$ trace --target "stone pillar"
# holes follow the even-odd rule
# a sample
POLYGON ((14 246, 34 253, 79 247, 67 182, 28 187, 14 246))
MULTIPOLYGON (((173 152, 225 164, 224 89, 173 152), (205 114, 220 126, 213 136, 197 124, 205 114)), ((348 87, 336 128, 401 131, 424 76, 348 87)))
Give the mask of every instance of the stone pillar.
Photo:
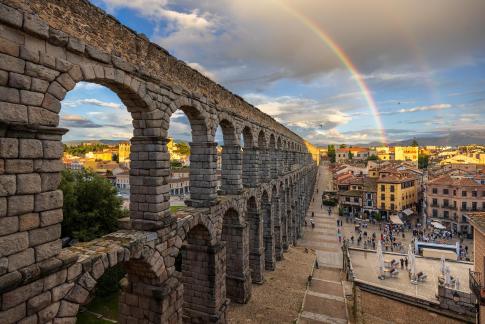
POLYGON ((264 231, 263 235, 264 243, 264 252, 265 270, 271 271, 275 270, 275 257, 274 234, 273 222, 272 203, 265 204, 263 203, 262 207, 263 215, 264 231))
POLYGON ((284 174, 284 162, 283 151, 280 149, 276 151, 277 155, 277 160, 278 160, 277 164, 278 168, 278 175, 280 175, 280 176, 284 174))
POLYGON ((281 261, 283 258, 282 236, 281 213, 281 200, 278 196, 273 198, 274 218, 274 231, 275 255, 276 261, 281 261))
POLYGON ((128 274, 128 282, 122 286, 121 294, 119 302, 119 324, 128 324, 148 322, 151 323, 178 323, 182 322, 183 285, 175 278, 168 280, 162 285, 156 285, 140 281, 138 278, 131 278, 132 274, 128 274))
POLYGON ((243 172, 242 176, 243 182, 244 187, 257 187, 259 180, 259 150, 256 148, 244 148, 243 151, 243 169, 242 167, 243 172))
POLYGON ((269 156, 269 152, 268 150, 263 148, 259 150, 259 173, 260 177, 259 178, 260 182, 268 182, 270 179, 270 175, 269 156))
POLYGON ((213 246, 208 246, 188 244, 182 249, 183 299, 183 323, 226 323, 226 313, 227 309, 226 290, 225 266, 226 255, 224 244, 220 244, 213 246))
POLYGON ((221 182, 221 190, 222 194, 229 195, 236 195, 241 193, 243 187, 242 182, 242 170, 241 145, 224 145, 222 152, 222 159, 221 182))
POLYGON ((249 229, 250 233, 249 238, 249 261, 252 281, 253 283, 262 284, 264 280, 264 254, 263 231, 263 225, 262 218, 258 211, 256 207, 248 207, 247 215, 249 223, 249 229))
POLYGON ((170 205, 169 198, 170 200, 168 180, 170 176, 170 167, 169 154, 166 147, 167 140, 159 137, 143 136, 139 136, 131 138, 131 147, 130 158, 131 162, 130 175, 130 216, 133 228, 140 230, 157 230, 167 225, 171 220, 169 209, 170 205))
POLYGON ((216 193, 217 183, 217 176, 216 172, 217 166, 217 143, 211 142, 198 142, 196 143, 190 143, 191 150, 190 161, 190 200, 186 203, 193 207, 208 207, 216 204, 217 192, 216 193))
POLYGON ((277 166, 278 168, 277 159, 277 151, 274 149, 272 149, 268 151, 269 156, 268 161, 269 166, 270 170, 270 178, 272 179, 276 179, 278 175, 278 173, 277 166))
MULTIPOLYGON (((33 269, 35 263, 43 262, 53 272, 62 266, 54 256, 58 255, 61 249, 61 224, 63 217, 63 193, 58 188, 61 179, 60 172, 63 168, 61 158, 63 154, 62 135, 68 130, 54 127, 28 127, 17 125, 5 125, 0 123, 0 282, 1 290, 5 290, 11 284, 16 284, 25 279, 18 270, 29 266, 33 269)), ((8 311, 4 300, 4 306, 0 307, 0 311, 8 311)), ((26 300, 32 296, 26 296, 26 300)))
POLYGON ((286 191, 283 191, 282 194, 281 204, 280 208, 281 222, 281 246, 283 251, 287 251, 288 249, 288 226, 287 209, 286 204, 287 200, 287 196, 286 191))
POLYGON ((249 299, 251 295, 251 274, 249 264, 249 227, 247 223, 241 224, 223 224, 222 239, 226 245, 226 284, 227 296, 232 302, 241 303, 246 303, 249 299))

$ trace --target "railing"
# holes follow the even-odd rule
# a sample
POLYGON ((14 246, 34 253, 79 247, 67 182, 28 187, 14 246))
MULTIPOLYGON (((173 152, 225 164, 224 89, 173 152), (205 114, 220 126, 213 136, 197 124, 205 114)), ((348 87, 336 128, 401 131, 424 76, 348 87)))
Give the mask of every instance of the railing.
POLYGON ((444 204, 440 207, 447 209, 456 210, 456 206, 450 205, 444 205, 444 204))
POLYGON ((480 304, 485 305, 485 287, 482 285, 481 280, 481 274, 482 273, 469 270, 469 285, 470 289, 472 292, 476 297, 480 304))

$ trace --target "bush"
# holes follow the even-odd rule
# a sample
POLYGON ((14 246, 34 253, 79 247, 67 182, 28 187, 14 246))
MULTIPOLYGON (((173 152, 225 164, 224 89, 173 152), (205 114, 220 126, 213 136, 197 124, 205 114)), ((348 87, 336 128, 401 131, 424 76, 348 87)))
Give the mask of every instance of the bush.
POLYGON ((88 241, 118 230, 118 219, 126 216, 126 212, 122 207, 122 200, 117 196, 117 192, 113 185, 106 179, 96 174, 89 171, 81 171, 63 170, 60 187, 64 195, 64 202, 63 209, 64 219, 62 223, 62 235, 77 239, 80 241, 88 241))
POLYGON ((333 207, 337 205, 337 201, 330 199, 328 200, 322 200, 322 204, 326 206, 331 206, 333 207))

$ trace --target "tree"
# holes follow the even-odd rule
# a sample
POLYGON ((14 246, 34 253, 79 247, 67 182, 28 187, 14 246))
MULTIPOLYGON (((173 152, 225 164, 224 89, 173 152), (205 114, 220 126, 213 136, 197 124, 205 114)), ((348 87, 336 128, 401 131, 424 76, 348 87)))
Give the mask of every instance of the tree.
POLYGON ((62 235, 77 239, 80 241, 88 241, 118 230, 118 219, 126 216, 127 211, 122 208, 122 200, 117 196, 117 192, 113 185, 106 179, 90 171, 84 171, 63 170, 60 187, 64 195, 64 204, 63 209, 64 219, 62 223, 62 235))
POLYGON ((177 153, 184 156, 190 155, 190 147, 187 143, 183 142, 180 142, 175 144, 176 149, 176 153, 177 153))
POLYGON ((347 147, 346 144, 340 144, 339 148, 342 148, 340 149, 345 148, 347 147))
POLYGON ((426 169, 428 165, 429 161, 429 155, 419 155, 418 158, 418 167, 421 169, 426 169))
POLYGON ((118 162, 119 164, 119 155, 118 153, 114 153, 112 156, 112 161, 118 162))
POLYGON ((352 159, 354 155, 351 151, 349 147, 348 155, 348 159, 351 160, 352 160, 352 159))
POLYGON ((375 161, 379 160, 378 156, 373 154, 369 156, 368 156, 367 160, 370 161, 375 161))
POLYGON ((411 146, 415 147, 419 147, 419 145, 416 139, 417 138, 414 138, 411 144, 411 146))
POLYGON ((336 159, 336 153, 334 145, 328 145, 327 148, 327 155, 329 158, 330 162, 335 163, 336 159))

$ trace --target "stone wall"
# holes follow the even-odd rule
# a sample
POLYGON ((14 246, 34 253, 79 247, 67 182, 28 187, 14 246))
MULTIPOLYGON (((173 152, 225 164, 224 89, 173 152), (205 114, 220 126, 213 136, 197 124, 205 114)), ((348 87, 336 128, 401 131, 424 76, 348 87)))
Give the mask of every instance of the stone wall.
POLYGON ((0 0, 0 323, 74 323, 79 307, 90 300, 98 280, 108 268, 121 263, 128 273, 123 282, 119 316, 121 323, 225 322, 228 298, 236 302, 245 302, 251 297, 251 282, 263 283, 265 270, 274 270, 284 251, 301 236, 302 219, 308 207, 316 176, 316 166, 302 139, 282 125, 199 73, 84 0, 0 0), (66 249, 61 249, 62 192, 58 189, 62 167, 62 137, 67 130, 58 127, 61 102, 80 80, 107 86, 120 97, 133 119, 134 133, 131 140, 130 201, 130 223, 128 229, 66 249), (189 206, 175 215, 169 212, 169 155, 166 147, 170 116, 177 110, 183 111, 189 119, 192 129, 189 206), (216 153, 215 133, 218 126, 222 127, 224 140, 222 189, 216 192, 216 153), (178 255, 182 261, 180 270, 175 266, 178 255), (245 146, 239 147, 242 136, 245 146))
POLYGON ((439 323, 448 324, 463 323, 463 320, 454 319, 426 309, 383 296, 362 290, 357 287, 354 291, 354 307, 356 323, 370 323, 374 324, 395 323, 399 324, 412 323, 439 323))

